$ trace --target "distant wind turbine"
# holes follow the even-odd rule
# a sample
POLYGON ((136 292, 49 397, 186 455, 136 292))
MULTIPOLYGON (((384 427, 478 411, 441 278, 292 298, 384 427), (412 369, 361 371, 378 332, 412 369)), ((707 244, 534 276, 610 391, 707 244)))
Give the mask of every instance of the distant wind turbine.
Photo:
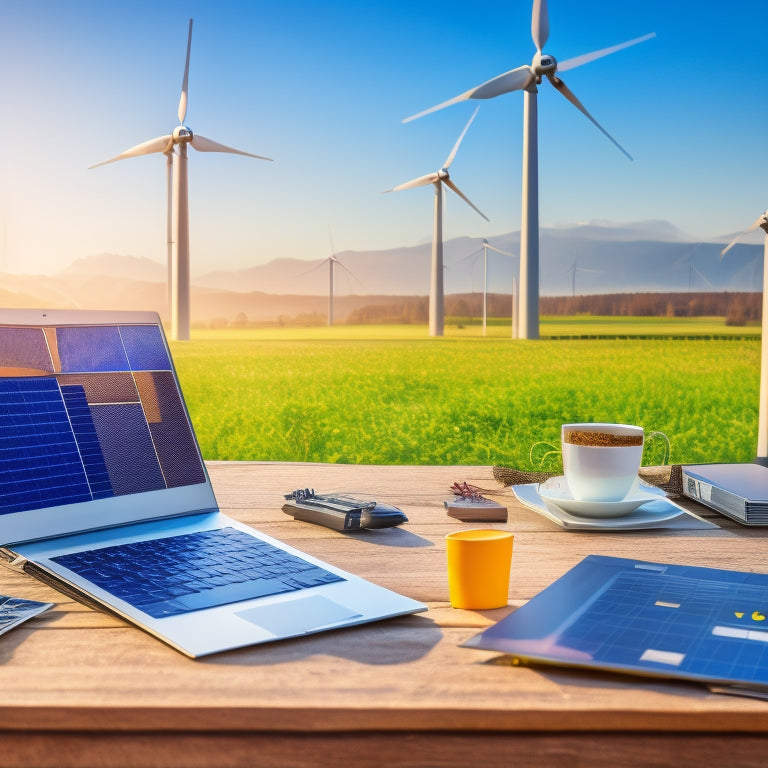
POLYGON ((356 279, 355 275, 338 259, 333 245, 333 241, 329 230, 329 236, 331 243, 331 255, 312 268, 298 275, 303 276, 319 269, 328 263, 329 268, 329 289, 328 312, 327 323, 329 327, 334 325, 334 306, 335 284, 335 269, 337 265, 343 269, 351 276, 356 279))
POLYGON ((713 288, 711 281, 707 278, 695 264, 694 257, 695 252, 702 243, 695 243, 693 247, 682 257, 675 262, 673 266, 681 265, 687 262, 689 274, 688 283, 689 293, 693 293, 694 281, 695 276, 699 277, 702 283, 709 289, 713 288))
POLYGON ((168 205, 167 228, 168 252, 168 270, 170 290, 170 304, 173 339, 188 340, 190 335, 190 277, 187 148, 188 143, 197 151, 231 153, 266 160, 272 159, 231 148, 194 133, 184 123, 187 107, 188 82, 193 21, 190 18, 184 73, 178 112, 179 125, 169 134, 146 141, 133 147, 110 159, 92 166, 94 168, 123 159, 154 153, 166 154, 167 195, 168 205))
MULTIPOLYGON (((485 239, 483 239, 482 247, 484 266, 483 310, 483 336, 487 335, 487 295, 488 273, 488 251, 489 249, 495 252, 509 257, 516 258, 514 254, 502 250, 492 245, 485 239)), ((512 303, 512 338, 516 338, 516 323, 517 283, 516 276, 513 280, 512 303)), ((479 254, 479 251, 474 252, 479 254)))
POLYGON ((459 189, 451 179, 448 170, 456 155, 460 145, 479 109, 478 106, 470 118, 441 169, 437 171, 417 178, 386 191, 391 192, 432 184, 435 188, 434 217, 432 251, 429 310, 429 336, 444 336, 444 296, 442 224, 442 186, 445 185, 453 191, 488 222, 489 220, 459 189))
POLYGON ((590 273, 598 273, 602 271, 600 270, 586 268, 579 266, 578 262, 575 258, 572 265, 567 272, 571 273, 572 283, 572 298, 574 298, 576 291, 576 273, 580 271, 590 273))
POLYGON ((534 0, 532 12, 532 37, 537 50, 530 65, 524 65, 500 75, 445 102, 405 119, 404 123, 467 99, 490 99, 513 91, 524 90, 524 130, 520 270, 520 279, 523 286, 520 304, 520 333, 523 338, 536 340, 539 336, 539 264, 537 87, 545 75, 554 87, 583 114, 631 160, 631 156, 602 127, 556 74, 557 70, 566 71, 654 37, 655 32, 617 45, 573 58, 559 64, 555 58, 542 52, 549 34, 548 10, 546 0, 534 0))
POLYGON ((761 355, 758 434, 756 463, 768 466, 768 211, 766 211, 746 230, 735 237, 721 252, 721 258, 732 248, 741 237, 759 228, 763 229, 766 234, 764 248, 763 269, 761 355))

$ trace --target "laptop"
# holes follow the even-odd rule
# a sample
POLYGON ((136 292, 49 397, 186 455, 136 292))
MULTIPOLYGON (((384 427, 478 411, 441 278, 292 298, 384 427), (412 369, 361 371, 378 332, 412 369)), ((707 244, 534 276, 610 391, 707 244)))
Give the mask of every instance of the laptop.
POLYGON ((244 646, 294 637, 426 610, 426 606, 303 553, 220 513, 186 407, 157 313, 62 310, 0 309, 0 546, 28 572, 83 601, 111 611, 193 658, 244 646))

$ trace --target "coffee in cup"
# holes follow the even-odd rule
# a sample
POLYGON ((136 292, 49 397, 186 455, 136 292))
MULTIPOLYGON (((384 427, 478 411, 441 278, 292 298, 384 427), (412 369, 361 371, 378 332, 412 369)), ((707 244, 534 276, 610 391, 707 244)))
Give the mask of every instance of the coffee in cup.
POLYGON ((642 427, 622 424, 598 423, 582 423, 562 425, 562 455, 564 475, 574 499, 586 501, 618 501, 626 497, 637 477, 643 454, 644 432, 642 427))

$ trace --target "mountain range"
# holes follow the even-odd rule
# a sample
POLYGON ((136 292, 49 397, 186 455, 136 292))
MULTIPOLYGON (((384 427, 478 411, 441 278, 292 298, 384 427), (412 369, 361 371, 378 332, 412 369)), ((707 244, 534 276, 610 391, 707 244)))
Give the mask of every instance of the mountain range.
MULTIPOLYGON (((667 222, 654 221, 620 225, 603 222, 540 230, 540 291, 545 296, 621 293, 707 291, 762 291, 763 248, 761 231, 733 247, 724 259, 719 256, 725 242, 696 242, 667 222)), ((205 324, 217 318, 234 321, 239 314, 255 321, 327 313, 329 279, 327 258, 310 261, 280 258, 245 269, 198 274, 192 278, 192 321, 205 324)), ((27 306, 138 309, 164 310, 166 305, 166 266, 153 260, 125 255, 103 254, 81 258, 55 275, 0 274, 0 305, 12 307, 27 306)), ((379 251, 346 251, 337 253, 335 317, 342 321, 350 311, 366 305, 386 303, 398 296, 428 295, 431 245, 427 243, 379 251)), ((483 292, 484 254, 482 238, 459 237, 444 242, 445 293, 483 292)), ((487 249, 488 292, 511 293, 517 269, 520 237, 519 231, 491 237, 488 244, 515 256, 509 257, 487 249)))

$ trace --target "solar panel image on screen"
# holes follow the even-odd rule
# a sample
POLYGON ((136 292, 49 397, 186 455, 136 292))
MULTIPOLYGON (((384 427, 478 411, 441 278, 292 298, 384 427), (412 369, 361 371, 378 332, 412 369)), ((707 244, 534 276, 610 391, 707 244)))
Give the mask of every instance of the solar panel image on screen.
POLYGON ((160 328, 152 325, 96 325, 51 327, 9 327, 0 329, 0 514, 4 514, 205 482, 203 465, 180 396, 160 328))
POLYGON ((40 377, 0 379, 0 481, 2 509, 4 513, 89 500, 91 496, 77 444, 56 379, 40 377))

